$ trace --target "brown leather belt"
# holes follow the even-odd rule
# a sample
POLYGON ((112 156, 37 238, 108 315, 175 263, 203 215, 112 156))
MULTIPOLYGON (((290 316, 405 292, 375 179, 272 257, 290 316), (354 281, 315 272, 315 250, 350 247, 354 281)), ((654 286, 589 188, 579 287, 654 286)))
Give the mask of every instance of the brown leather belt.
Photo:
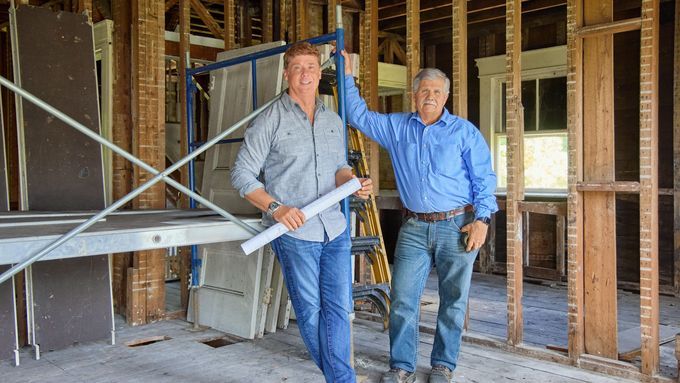
POLYGON ((463 214, 467 212, 472 212, 474 209, 472 205, 468 204, 463 207, 455 209, 450 211, 444 212, 418 213, 413 212, 407 209, 406 208, 407 216, 415 218, 422 221, 432 222, 437 221, 447 220, 453 217, 463 214))

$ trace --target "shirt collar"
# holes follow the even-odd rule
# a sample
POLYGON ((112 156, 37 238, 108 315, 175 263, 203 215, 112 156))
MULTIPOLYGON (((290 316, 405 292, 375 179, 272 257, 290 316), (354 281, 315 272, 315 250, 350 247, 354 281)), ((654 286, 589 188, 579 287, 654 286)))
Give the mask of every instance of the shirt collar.
MULTIPOLYGON (((286 111, 294 111, 297 104, 290 96, 287 91, 284 91, 281 97, 282 102, 286 111)), ((322 112, 326 110, 326 107, 318 96, 315 99, 315 112, 322 112)))
MULTIPOLYGON (((442 114, 439 119, 431 125, 442 125, 446 126, 454 122, 458 117, 453 115, 448 112, 447 108, 444 108, 442 114)), ((410 119, 414 119, 421 124, 425 125, 419 115, 417 111, 412 113, 410 119)))

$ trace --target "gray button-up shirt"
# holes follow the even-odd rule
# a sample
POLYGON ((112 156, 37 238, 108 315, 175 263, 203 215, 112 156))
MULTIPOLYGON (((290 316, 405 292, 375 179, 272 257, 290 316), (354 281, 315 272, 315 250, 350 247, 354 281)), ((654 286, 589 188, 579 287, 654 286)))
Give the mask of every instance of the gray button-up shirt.
MULTIPOLYGON (((302 108, 285 92, 281 97, 255 119, 246 131, 231 174, 231 182, 243 197, 261 187, 275 199, 286 205, 301 208, 334 189, 336 172, 344 168, 350 168, 346 162, 344 129, 340 117, 334 112, 326 109, 323 103, 317 99, 313 127, 302 108)), ((323 242, 325 231, 329 239, 333 239, 346 230, 346 220, 340 209, 340 204, 336 204, 314 217, 308 218, 304 225, 288 235, 302 240, 323 242)), ((264 213, 262 223, 268 227, 276 222, 264 213)))

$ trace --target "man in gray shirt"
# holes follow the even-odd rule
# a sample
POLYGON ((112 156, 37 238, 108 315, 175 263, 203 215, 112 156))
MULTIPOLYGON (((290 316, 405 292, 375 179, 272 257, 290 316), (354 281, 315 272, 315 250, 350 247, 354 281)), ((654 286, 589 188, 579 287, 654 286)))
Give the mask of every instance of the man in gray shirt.
MULTIPOLYGON (((300 209, 353 177, 351 169, 346 162, 344 128, 339 116, 326 108, 316 95, 321 75, 319 51, 307 42, 293 44, 284 54, 284 76, 289 86, 287 93, 259 115, 247 129, 232 172, 231 183, 252 204, 264 212, 262 222, 267 226, 279 221, 292 231, 273 241, 272 245, 281 265, 286 285, 294 307, 301 335, 314 361, 322 371, 327 382, 356 382, 356 376, 350 364, 350 344, 349 313, 351 309, 351 272, 350 241, 345 218, 338 203, 308 220, 300 209)), ((366 199, 372 190, 371 179, 362 179, 362 188, 355 195, 366 199)))

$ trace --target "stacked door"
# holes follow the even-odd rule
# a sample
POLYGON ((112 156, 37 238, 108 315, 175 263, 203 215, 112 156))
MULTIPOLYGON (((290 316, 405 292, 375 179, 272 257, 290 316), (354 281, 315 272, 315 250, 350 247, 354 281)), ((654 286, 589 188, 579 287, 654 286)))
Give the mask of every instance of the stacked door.
MULTIPOLYGON (((202 261, 201 287, 198 293, 199 305, 198 320, 200 324, 243 337, 250 338, 263 335, 272 296, 280 296, 280 292, 271 290, 274 256, 272 250, 261 250, 248 256, 244 255, 238 242, 212 244, 198 247, 202 261)), ((252 63, 248 62, 211 72, 209 137, 214 137, 240 120, 253 110, 252 63)), ((259 214, 258 210, 243 199, 230 183, 230 173, 241 143, 220 144, 207 152, 201 191, 212 202, 234 214, 259 214)), ((262 59, 256 61, 257 91, 257 105, 261 105, 272 99, 281 91, 283 65, 282 54, 262 59)), ((283 45, 282 41, 219 53, 217 60, 222 61, 283 45)), ((246 128, 241 128, 226 139, 242 138, 246 128)), ((276 287, 281 288, 281 284, 276 280, 276 287)), ((270 327, 273 319, 270 314, 270 327)))

